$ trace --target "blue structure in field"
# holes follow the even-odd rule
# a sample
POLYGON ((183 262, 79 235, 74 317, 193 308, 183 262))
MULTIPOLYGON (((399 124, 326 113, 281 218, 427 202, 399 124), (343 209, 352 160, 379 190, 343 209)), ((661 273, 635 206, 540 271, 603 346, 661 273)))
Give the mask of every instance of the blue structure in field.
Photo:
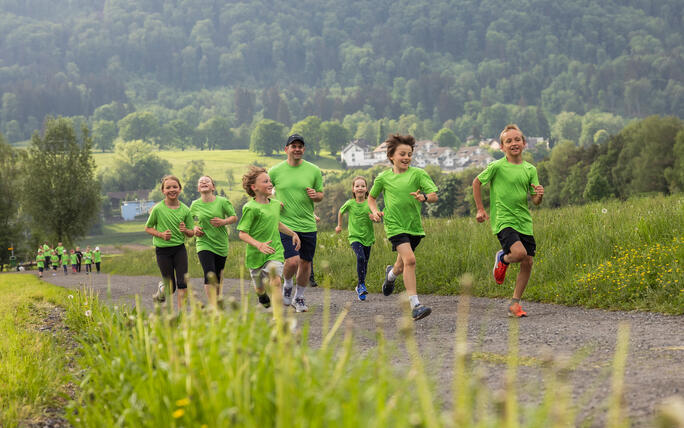
POLYGON ((126 221, 130 221, 134 220, 136 216, 148 214, 149 212, 156 203, 153 201, 138 200, 134 201, 126 201, 122 202, 121 209, 121 214, 122 218, 126 221))

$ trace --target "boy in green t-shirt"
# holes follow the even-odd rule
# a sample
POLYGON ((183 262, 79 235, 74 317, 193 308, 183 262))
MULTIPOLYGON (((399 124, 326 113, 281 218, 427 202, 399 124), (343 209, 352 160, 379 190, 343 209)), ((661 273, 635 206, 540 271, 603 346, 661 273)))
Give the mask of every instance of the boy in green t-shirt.
POLYGON ((43 250, 39 248, 37 252, 36 260, 36 264, 39 272, 39 277, 42 278, 45 265, 45 257, 43 253, 43 250))
POLYGON ((98 275, 100 273, 101 265, 101 253, 99 247, 100 246, 96 246, 94 251, 92 252, 93 262, 95 264, 98 275))
POLYGON ((77 273, 77 267, 78 259, 74 249, 71 249, 70 252, 70 261, 72 268, 72 273, 77 273))
POLYGON ((58 268, 59 264, 59 258, 55 250, 53 248, 51 251, 51 256, 50 258, 53 271, 52 275, 56 277, 56 272, 58 268))
POLYGON ((243 206, 242 216, 237 227, 240 239, 247 243, 245 262, 250 271, 251 278, 260 303, 266 308, 270 307, 271 303, 265 287, 265 280, 269 278, 274 298, 279 298, 284 261, 284 251, 280 237, 281 233, 291 237, 293 248, 298 251, 301 244, 299 236, 280 221, 280 214, 282 207, 280 201, 268 198, 272 193, 273 185, 268 174, 264 168, 252 166, 242 179, 243 187, 249 196, 254 198, 243 206))
POLYGON ((490 183, 490 204, 492 232, 497 235, 502 247, 496 254, 493 272, 495 281, 500 285, 504 282, 506 270, 510 263, 520 263, 520 270, 516 280, 513 296, 508 308, 508 315, 514 317, 523 317, 528 315, 520 306, 520 300, 530 277, 536 246, 533 234, 532 220, 527 201, 528 192, 531 193, 532 202, 536 205, 540 204, 545 190, 539 183, 536 168, 521 157, 526 144, 525 137, 517 125, 507 125, 500 135, 500 145, 505 157, 489 164, 486 169, 473 180, 473 193, 477 211, 476 218, 478 222, 483 222, 489 218, 482 202, 481 189, 482 184, 490 183))
POLYGON ((67 275, 68 273, 67 268, 68 270, 69 261, 69 257, 66 250, 63 249, 61 258, 60 258, 64 273, 64 275, 67 275))
POLYGON ((58 242, 58 246, 55 249, 60 264, 62 264, 62 254, 63 256, 64 248, 62 242, 58 242))
POLYGON ((92 271, 92 252, 90 246, 87 246, 86 250, 83 254, 86 273, 87 275, 91 273, 92 271))
POLYGON ((345 212, 349 212, 348 231, 348 239, 357 259, 357 273, 358 281, 355 290, 360 301, 365 301, 368 293, 365 282, 368 262, 370 255, 371 247, 375 241, 373 223, 369 216, 371 212, 367 202, 368 191, 367 180, 361 176, 356 176, 352 181, 352 193, 354 197, 346 201, 339 210, 337 226, 335 229, 336 233, 340 233, 342 228, 341 226, 342 216, 345 212))
POLYGON ((425 234, 421 220, 421 204, 428 202, 433 203, 438 200, 437 187, 427 173, 420 168, 410 167, 415 141, 414 136, 393 134, 385 142, 387 146, 387 156, 393 167, 380 173, 374 182, 368 198, 368 205, 372 213, 371 220, 378 222, 384 217, 384 228, 387 236, 392 245, 392 250, 398 253, 395 263, 386 267, 385 279, 382 286, 383 295, 388 296, 392 294, 396 278, 403 273, 404 283, 412 310, 412 316, 415 321, 421 319, 431 314, 431 308, 420 304, 417 294, 416 277, 416 260, 414 252, 425 234), (379 213, 376 200, 381 192, 384 197, 385 211, 379 213))

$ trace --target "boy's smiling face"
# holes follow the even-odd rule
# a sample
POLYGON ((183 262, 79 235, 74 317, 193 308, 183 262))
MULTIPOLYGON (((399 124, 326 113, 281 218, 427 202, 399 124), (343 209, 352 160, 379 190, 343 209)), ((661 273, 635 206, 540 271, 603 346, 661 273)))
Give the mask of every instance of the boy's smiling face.
POLYGON ((396 147, 395 152, 390 158, 396 170, 400 172, 406 171, 409 167, 411 162, 413 151, 412 146, 405 144, 401 144, 396 147))
POLYGON ((522 155, 522 153, 526 145, 523 135, 521 132, 515 129, 510 129, 503 134, 500 146, 502 151, 506 154, 507 158, 511 157, 516 158, 522 155))
POLYGON ((268 174, 264 172, 257 176, 255 183, 251 185, 252 189, 255 193, 260 195, 267 196, 271 194, 273 189, 273 185, 268 174))

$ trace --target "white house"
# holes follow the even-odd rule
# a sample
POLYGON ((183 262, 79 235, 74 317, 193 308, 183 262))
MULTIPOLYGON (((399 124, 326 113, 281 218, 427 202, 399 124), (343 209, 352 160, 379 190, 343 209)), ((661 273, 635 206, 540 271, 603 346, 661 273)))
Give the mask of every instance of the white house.
POLYGON ((341 152, 341 159, 344 164, 346 164, 347 168, 362 167, 366 167, 374 165, 378 163, 373 151, 371 151, 371 145, 368 141, 361 139, 357 139, 351 141, 341 152))

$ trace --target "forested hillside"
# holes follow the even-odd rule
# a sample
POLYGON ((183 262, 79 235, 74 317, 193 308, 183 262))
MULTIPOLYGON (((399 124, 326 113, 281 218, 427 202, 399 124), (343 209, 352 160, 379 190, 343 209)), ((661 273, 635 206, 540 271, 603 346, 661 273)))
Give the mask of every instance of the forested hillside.
MULTIPOLYGON (((462 140, 469 135, 492 135, 508 118, 522 123, 528 135, 549 135, 557 114, 602 111, 626 119, 654 114, 684 117, 684 25, 681 0, 634 0, 630 1, 460 0, 255 0, 245 1, 191 0, 0 0, 0 129, 10 141, 23 140, 40 127, 46 115, 80 116, 92 126, 98 121, 117 122, 133 111, 150 110, 162 126, 174 123, 176 135, 220 116, 230 128, 249 127, 259 119, 272 119, 288 126, 310 115, 346 123, 414 115, 417 120, 429 120, 430 133, 446 125, 462 140)), ((240 133, 243 147, 249 130, 240 133)))

